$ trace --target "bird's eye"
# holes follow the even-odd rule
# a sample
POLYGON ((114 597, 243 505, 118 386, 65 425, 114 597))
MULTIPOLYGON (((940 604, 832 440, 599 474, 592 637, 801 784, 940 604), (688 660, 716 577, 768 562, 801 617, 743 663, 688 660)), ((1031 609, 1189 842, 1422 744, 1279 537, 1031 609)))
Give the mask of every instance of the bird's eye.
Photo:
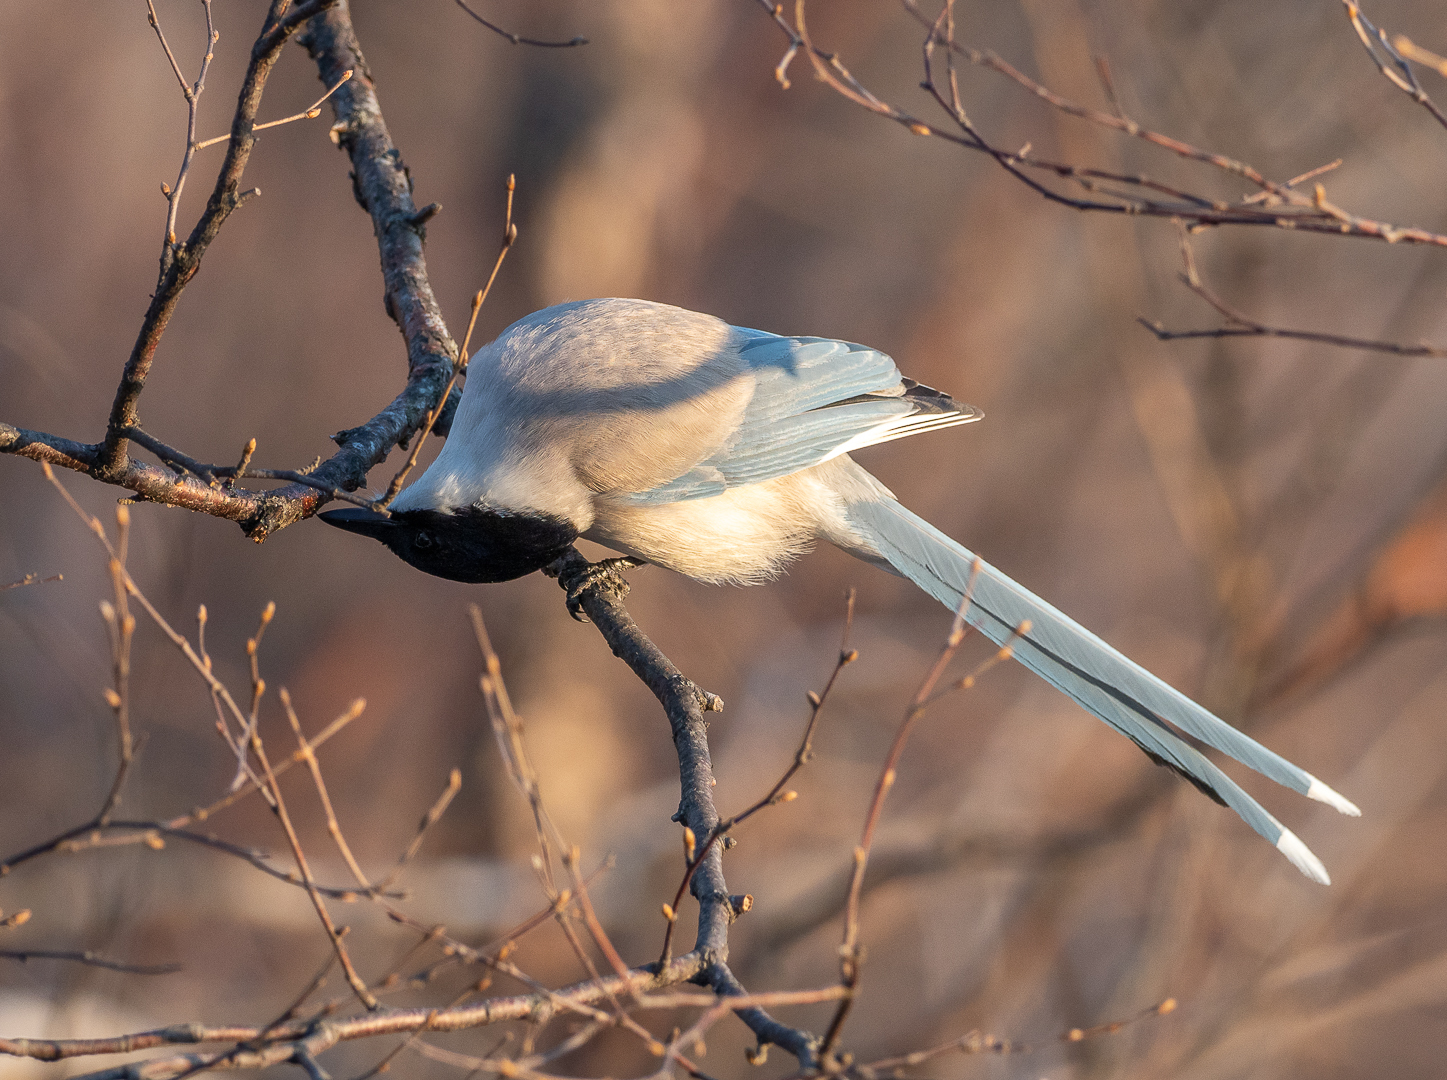
POLYGON ((433 547, 434 541, 428 533, 424 532, 419 532, 416 536, 414 542, 415 547, 421 550, 426 550, 433 547))

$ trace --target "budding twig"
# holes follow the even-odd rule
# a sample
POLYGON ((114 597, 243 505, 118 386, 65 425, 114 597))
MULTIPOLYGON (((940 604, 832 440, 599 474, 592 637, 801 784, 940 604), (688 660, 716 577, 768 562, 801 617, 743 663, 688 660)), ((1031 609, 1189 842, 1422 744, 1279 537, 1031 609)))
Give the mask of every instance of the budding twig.
MULTIPOLYGON (((339 80, 333 85, 315 102, 304 111, 278 120, 261 123, 253 123, 250 129, 252 133, 306 119, 313 119, 320 115, 322 105, 344 84, 352 78, 354 71, 350 69, 345 71, 339 80)), ((196 144, 194 149, 198 150, 232 139, 232 134, 228 134, 205 140, 196 144)))

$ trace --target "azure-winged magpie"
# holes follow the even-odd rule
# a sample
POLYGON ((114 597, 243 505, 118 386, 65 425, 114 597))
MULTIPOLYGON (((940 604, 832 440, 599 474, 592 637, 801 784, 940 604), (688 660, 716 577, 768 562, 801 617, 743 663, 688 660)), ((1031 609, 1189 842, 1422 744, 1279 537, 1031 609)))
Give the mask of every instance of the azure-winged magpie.
POLYGON ((379 539, 407 562, 431 574, 466 582, 505 581, 547 566, 580 536, 708 583, 750 583, 769 578, 818 538, 908 579, 953 610, 971 588, 967 619, 996 643, 1006 643, 1027 620, 1030 628, 1013 642, 1013 656, 1144 750, 1232 809, 1314 881, 1329 882, 1323 864, 1307 847, 1182 736, 1186 735, 1217 749, 1278 782, 1354 817, 1358 808, 1321 781, 1220 720, 899 504, 886 488, 848 456, 850 450, 980 419, 980 411, 902 376, 889 356, 858 344, 811 337, 789 337, 731 326, 714 317, 644 300, 599 299, 552 306, 521 319, 474 355, 446 444, 432 465, 393 502, 390 518, 359 508, 320 514, 330 524, 379 539))

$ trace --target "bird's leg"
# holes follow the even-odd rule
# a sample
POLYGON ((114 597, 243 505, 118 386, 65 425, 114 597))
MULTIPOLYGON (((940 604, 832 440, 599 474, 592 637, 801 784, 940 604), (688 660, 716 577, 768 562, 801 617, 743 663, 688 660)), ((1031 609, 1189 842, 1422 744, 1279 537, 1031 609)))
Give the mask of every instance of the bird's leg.
POLYGON ((628 594, 630 587, 621 571, 646 565, 644 560, 626 556, 606 559, 597 562, 560 566, 556 563, 544 570, 557 578, 566 591, 566 606, 573 618, 581 622, 589 621, 583 611, 582 598, 584 593, 597 589, 603 590, 620 599, 628 594))

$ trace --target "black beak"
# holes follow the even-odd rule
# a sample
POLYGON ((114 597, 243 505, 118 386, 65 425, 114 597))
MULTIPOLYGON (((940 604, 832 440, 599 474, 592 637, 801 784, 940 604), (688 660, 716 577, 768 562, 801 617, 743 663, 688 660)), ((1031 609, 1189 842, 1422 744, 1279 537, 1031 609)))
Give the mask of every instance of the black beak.
POLYGON ((332 510, 319 513, 317 517, 329 524, 347 531, 372 537, 385 542, 385 538, 399 528, 398 523, 391 518, 369 510, 358 507, 332 510))

